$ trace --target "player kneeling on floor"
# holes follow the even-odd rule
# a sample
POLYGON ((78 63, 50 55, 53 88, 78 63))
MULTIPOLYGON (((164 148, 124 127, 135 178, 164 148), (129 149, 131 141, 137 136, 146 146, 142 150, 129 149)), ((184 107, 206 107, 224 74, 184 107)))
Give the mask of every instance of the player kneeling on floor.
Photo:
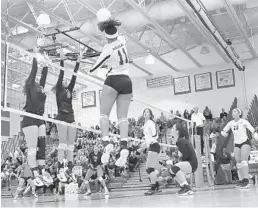
POLYGON ((187 181, 187 175, 195 172, 197 168, 198 164, 196 154, 194 149, 190 141, 191 140, 185 139, 186 131, 181 123, 177 123, 176 126, 176 132, 177 140, 176 145, 181 153, 182 155, 182 160, 174 165, 170 165, 169 170, 170 174, 173 176, 180 186, 182 188, 178 191, 178 195, 184 195, 193 194, 193 192, 190 187, 187 181))

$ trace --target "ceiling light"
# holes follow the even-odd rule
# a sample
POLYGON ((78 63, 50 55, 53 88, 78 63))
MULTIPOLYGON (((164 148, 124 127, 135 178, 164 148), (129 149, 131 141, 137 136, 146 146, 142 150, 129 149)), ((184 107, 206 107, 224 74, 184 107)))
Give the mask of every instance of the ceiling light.
POLYGON ((210 50, 208 46, 205 45, 201 47, 200 54, 204 54, 202 55, 206 54, 209 54, 210 52, 210 50))
POLYGON ((37 18, 37 20, 36 20, 39 25, 47 25, 51 23, 51 21, 49 15, 43 12, 41 12, 41 13, 37 18))
POLYGON ((29 30, 26 28, 22 26, 18 26, 12 29, 12 34, 15 35, 27 33, 29 30))
POLYGON ((156 64, 155 63, 155 58, 150 54, 146 57, 145 62, 145 64, 150 65, 156 64))

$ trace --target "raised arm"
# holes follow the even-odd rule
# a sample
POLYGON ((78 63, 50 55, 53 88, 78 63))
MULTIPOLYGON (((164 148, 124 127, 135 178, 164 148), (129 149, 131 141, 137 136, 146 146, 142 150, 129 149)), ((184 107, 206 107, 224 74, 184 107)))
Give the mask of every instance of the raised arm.
POLYGON ((44 88, 45 87, 46 79, 48 72, 48 66, 44 66, 42 70, 40 82, 40 86, 42 86, 44 88))
MULTIPOLYGON (((77 76, 73 75, 71 80, 68 86, 68 88, 70 91, 71 93, 73 90, 76 82, 77 76)), ((74 73, 77 73, 80 65, 80 57, 76 62, 75 68, 74 69, 74 73)))
POLYGON ((46 79, 48 72, 48 66, 51 62, 51 61, 46 53, 44 55, 47 62, 48 62, 46 66, 44 66, 42 70, 40 82, 40 86, 44 87, 43 88, 45 87, 46 79))
POLYGON ((35 80, 38 68, 37 63, 37 59, 33 57, 32 68, 30 72, 29 76, 26 81, 26 84, 31 84, 35 83, 35 80))
MULTIPOLYGON (((56 91, 61 91, 62 87, 62 85, 64 74, 64 70, 60 70, 59 76, 57 82, 56 87, 56 91)), ((64 60, 60 60, 60 66, 63 67, 64 67, 64 60)))
POLYGON ((111 49, 109 45, 105 45, 102 51, 102 52, 99 57, 97 61, 94 65, 92 69, 89 71, 92 72, 94 71, 103 65, 105 61, 109 59, 112 53, 112 47, 111 49))

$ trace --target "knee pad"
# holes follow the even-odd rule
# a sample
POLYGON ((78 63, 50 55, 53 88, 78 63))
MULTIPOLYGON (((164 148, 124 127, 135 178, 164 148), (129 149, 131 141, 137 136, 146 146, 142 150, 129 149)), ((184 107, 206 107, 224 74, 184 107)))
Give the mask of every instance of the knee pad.
POLYGON ((126 118, 122 118, 118 120, 118 123, 119 125, 124 122, 124 123, 128 124, 128 119, 126 118))
POLYGON ((103 178, 101 176, 98 180, 100 181, 98 182, 102 182, 103 180, 103 178))
POLYGON ((171 170, 174 175, 176 175, 178 171, 179 173, 180 169, 178 166, 174 165, 175 166, 172 166, 170 170, 171 170))
POLYGON ((109 153, 108 154, 112 152, 114 148, 114 145, 112 144, 108 144, 105 148, 105 153, 109 153))
POLYGON ((73 153, 74 149, 74 145, 70 144, 71 145, 67 145, 67 149, 68 151, 72 151, 73 153))
POLYGON ((147 168, 146 171, 149 175, 150 174, 153 172, 155 172, 155 169, 153 168, 147 168))
POLYGON ((110 154, 108 153, 103 153, 101 157, 101 162, 104 164, 109 162, 110 154))
POLYGON ((236 164, 237 169, 241 169, 243 166, 242 162, 236 164))
POLYGON ((67 146, 67 144, 63 143, 59 143, 58 149, 62 150, 66 150, 67 146))
POLYGON ((242 167, 247 166, 248 166, 248 161, 243 161, 241 162, 242 166, 242 167))
POLYGON ((27 152, 28 157, 31 156, 36 156, 37 150, 37 148, 28 148, 28 154, 27 152))

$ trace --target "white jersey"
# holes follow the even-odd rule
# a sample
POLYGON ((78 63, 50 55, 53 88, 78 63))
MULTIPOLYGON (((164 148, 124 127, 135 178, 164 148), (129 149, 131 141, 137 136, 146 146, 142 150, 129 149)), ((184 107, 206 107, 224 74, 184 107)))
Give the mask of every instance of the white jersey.
POLYGON ((245 119, 241 119, 238 121, 232 120, 224 127, 223 131, 227 133, 230 129, 232 130, 234 137, 234 143, 236 144, 240 144, 246 141, 248 138, 247 134, 246 129, 250 130, 252 134, 253 134, 255 130, 254 129, 250 123, 246 120, 245 119))
POLYGON ((156 128, 156 124, 152 120, 148 120, 144 125, 143 134, 144 132, 145 138, 145 142, 147 146, 148 149, 150 147, 148 146, 152 143, 158 142, 157 141, 158 137, 158 133, 156 128))
POLYGON ((102 66, 105 62, 107 65, 109 70, 107 76, 112 75, 129 75, 129 59, 126 47, 126 41, 124 37, 123 36, 119 36, 115 42, 109 43, 105 45, 99 58, 93 67, 92 71, 91 72, 102 66))

